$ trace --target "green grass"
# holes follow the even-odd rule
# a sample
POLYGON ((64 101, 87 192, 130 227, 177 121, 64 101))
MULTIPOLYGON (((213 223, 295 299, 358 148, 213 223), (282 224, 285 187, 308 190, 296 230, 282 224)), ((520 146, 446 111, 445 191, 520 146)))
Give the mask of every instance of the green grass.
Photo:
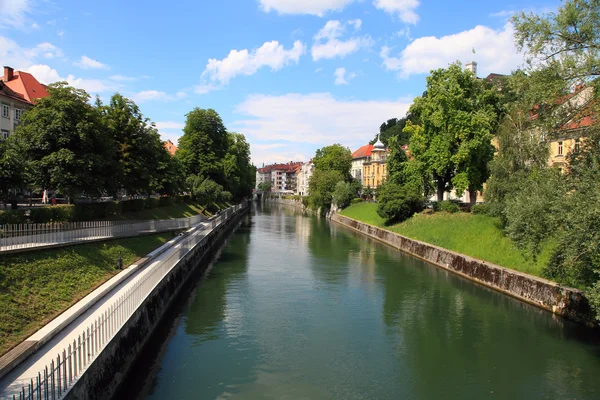
POLYGON ((114 240, 80 245, 57 249, 2 256, 0 263, 0 355, 11 349, 118 272, 115 268, 116 261, 121 255, 124 265, 129 265, 172 238, 174 233, 159 234, 114 240))
POLYGON ((194 204, 184 203, 177 203, 169 206, 150 209, 146 209, 139 211, 126 213, 122 215, 113 216, 108 220, 137 220, 160 219, 168 219, 190 217, 201 213, 205 210, 202 206, 194 204))
POLYGON ((385 226, 383 219, 376 214, 377 204, 373 203, 360 203, 346 208, 341 214, 400 234, 405 236, 442 247, 505 267, 541 277, 543 267, 548 263, 552 250, 552 245, 546 245, 536 261, 526 258, 510 239, 504 235, 500 225, 500 221, 496 218, 484 215, 474 215, 467 213, 451 213, 439 212, 432 214, 417 214, 404 222, 390 226, 385 226))

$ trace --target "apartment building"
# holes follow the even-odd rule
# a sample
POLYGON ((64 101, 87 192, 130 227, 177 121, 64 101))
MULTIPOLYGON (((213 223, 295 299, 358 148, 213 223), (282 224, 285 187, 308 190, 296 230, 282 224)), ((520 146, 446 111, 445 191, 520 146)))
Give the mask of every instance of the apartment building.
POLYGON ((368 144, 361 147, 352 153, 352 157, 351 174, 353 178, 363 183, 363 163, 372 157, 373 144, 368 144))
POLYGON ((364 187, 377 188, 384 182, 387 176, 387 154, 388 152, 383 143, 378 139, 371 150, 371 156, 366 159, 363 163, 363 171, 362 175, 363 179, 362 183, 364 187))
POLYGON ((256 174, 256 189, 262 182, 271 182, 271 192, 287 192, 292 193, 296 192, 297 186, 297 176, 296 172, 302 167, 303 163, 301 162, 290 162, 286 164, 274 164, 261 167, 263 168, 258 168, 256 174))
POLYGON ((297 170, 296 175, 297 183, 296 190, 296 194, 302 196, 307 196, 310 194, 309 187, 309 182, 314 170, 314 164, 310 161, 303 164, 300 169, 297 170))

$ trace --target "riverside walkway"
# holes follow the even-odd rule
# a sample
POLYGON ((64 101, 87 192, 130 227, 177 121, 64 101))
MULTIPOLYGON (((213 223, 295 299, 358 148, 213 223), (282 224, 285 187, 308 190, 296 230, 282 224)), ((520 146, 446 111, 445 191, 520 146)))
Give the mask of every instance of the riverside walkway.
POLYGON ((45 343, 0 379, 0 399, 18 399, 57 398, 71 387, 112 338, 162 279, 181 259, 213 229, 218 226, 242 206, 231 207, 216 217, 196 224, 183 235, 165 244, 148 255, 146 262, 132 265, 105 283, 29 338, 24 343, 45 343))

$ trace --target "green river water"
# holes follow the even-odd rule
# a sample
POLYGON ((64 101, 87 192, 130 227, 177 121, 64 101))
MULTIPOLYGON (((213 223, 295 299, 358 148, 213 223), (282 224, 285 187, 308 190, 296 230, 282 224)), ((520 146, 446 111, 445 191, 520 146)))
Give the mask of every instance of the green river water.
POLYGON ((257 206, 232 235, 217 260, 153 340, 123 392, 144 399, 583 399, 600 399, 600 343, 591 330, 458 277, 345 228, 283 206, 257 206))

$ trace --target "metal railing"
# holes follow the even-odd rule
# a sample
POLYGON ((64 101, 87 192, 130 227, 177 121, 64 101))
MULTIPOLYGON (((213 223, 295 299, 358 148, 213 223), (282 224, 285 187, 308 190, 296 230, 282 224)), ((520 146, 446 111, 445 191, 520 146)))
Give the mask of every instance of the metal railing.
POLYGON ((59 399, 63 397, 68 389, 72 387, 104 348, 121 329, 142 303, 168 272, 187 256, 190 250, 196 246, 206 235, 206 230, 215 228, 241 208, 245 206, 245 202, 240 205, 233 206, 225 210, 219 215, 208 221, 210 225, 191 233, 179 242, 181 246, 168 258, 160 263, 142 271, 128 284, 128 288, 112 303, 98 310, 101 314, 92 321, 89 327, 85 327, 80 334, 74 335, 68 346, 58 353, 56 357, 34 377, 29 378, 21 383, 22 387, 18 394, 13 394, 13 400, 40 400, 59 399))
POLYGON ((191 217, 161 220, 121 221, 97 221, 36 224, 8 224, 0 225, 0 251, 14 250, 52 245, 104 239, 106 238, 135 236, 146 233, 156 233, 189 228, 206 219, 202 214, 191 217))

